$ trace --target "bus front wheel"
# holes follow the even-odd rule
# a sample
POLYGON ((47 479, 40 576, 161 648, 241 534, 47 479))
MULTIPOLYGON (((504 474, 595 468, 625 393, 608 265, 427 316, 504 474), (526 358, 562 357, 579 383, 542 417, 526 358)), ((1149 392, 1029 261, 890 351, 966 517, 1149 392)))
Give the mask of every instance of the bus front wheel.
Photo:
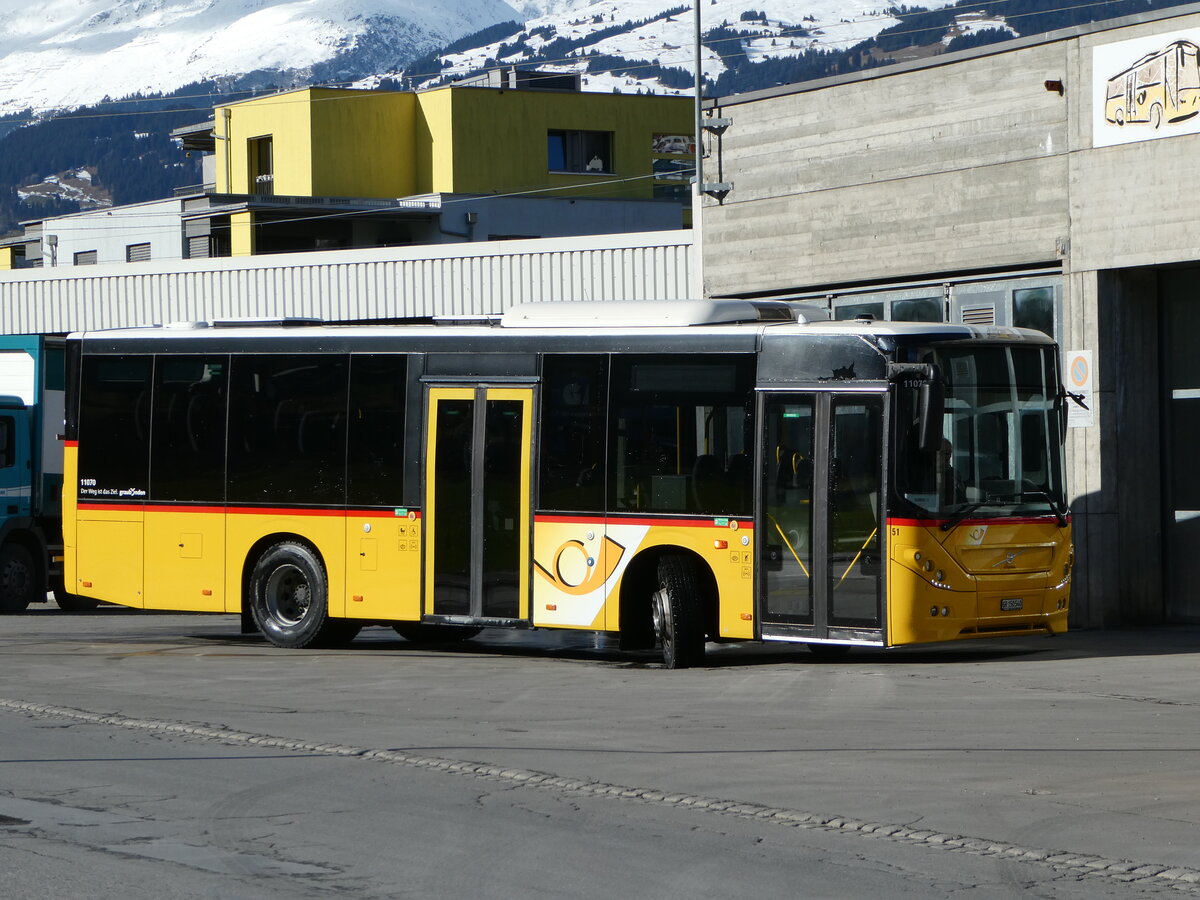
POLYGON ((324 566, 315 552, 306 545, 291 540, 275 544, 265 551, 255 565, 250 584, 250 610, 256 625, 269 642, 277 646, 296 649, 334 645, 348 642, 356 635, 360 627, 359 623, 351 620, 333 618, 328 614, 328 582, 324 566))
POLYGON ((668 555, 659 560, 657 571, 658 589, 652 597, 652 613, 655 632, 661 647, 664 665, 671 669, 694 667, 703 663, 705 636, 704 616, 700 596, 699 581, 693 564, 682 556, 668 555))

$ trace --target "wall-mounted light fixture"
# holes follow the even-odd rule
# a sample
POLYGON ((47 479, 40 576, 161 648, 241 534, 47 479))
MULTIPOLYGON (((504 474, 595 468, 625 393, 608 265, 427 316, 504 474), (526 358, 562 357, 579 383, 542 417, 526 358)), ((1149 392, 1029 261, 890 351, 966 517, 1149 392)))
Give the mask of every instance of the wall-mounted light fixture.
POLYGON ((1065 89, 1063 81, 1055 79, 1053 80, 1046 80, 1044 83, 1045 90, 1049 92, 1055 92, 1062 96, 1065 94, 1065 89))

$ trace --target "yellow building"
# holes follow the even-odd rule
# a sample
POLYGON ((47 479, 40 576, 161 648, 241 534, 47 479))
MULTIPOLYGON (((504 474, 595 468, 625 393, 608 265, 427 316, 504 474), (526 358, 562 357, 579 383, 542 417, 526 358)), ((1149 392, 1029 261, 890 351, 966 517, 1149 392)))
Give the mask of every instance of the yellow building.
MULTIPOLYGON (((691 98, 539 89, 453 85, 420 92, 371 91, 306 88, 217 107, 206 150, 212 147, 216 193, 258 197, 393 199, 435 194, 567 196, 606 200, 688 200, 688 181, 693 165, 691 98)), ((244 209, 228 211, 232 255, 253 254, 264 211, 249 202, 244 209)))

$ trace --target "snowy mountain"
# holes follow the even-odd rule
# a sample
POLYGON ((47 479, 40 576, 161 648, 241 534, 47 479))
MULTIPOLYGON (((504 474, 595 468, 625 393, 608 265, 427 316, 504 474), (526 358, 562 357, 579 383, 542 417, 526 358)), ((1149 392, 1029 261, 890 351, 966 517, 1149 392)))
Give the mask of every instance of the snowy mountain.
MULTIPOLYGON (((439 55, 435 61, 427 57, 405 73, 414 85, 428 85, 442 78, 458 77, 492 64, 536 64, 541 68, 584 72, 585 91, 653 91, 657 93, 689 93, 694 64, 694 16, 690 0, 529 0, 518 7, 527 18, 522 29, 481 45, 439 55), (611 67, 622 71, 601 71, 586 58, 590 55, 623 60, 634 64, 611 67), (658 68, 678 69, 686 78, 672 72, 664 79, 658 68)), ((701 28, 705 37, 702 54, 704 78, 714 82, 735 63, 749 63, 847 49, 901 24, 892 3, 879 0, 701 0, 701 28)), ((925 0, 925 9, 939 9, 955 0, 925 0)), ((1005 27, 1002 18, 997 17, 997 27, 1005 27)))
POLYGON ((500 21, 518 18, 519 14, 502 0, 44 0, 36 5, 19 0, 0 0, 0 114, 65 108, 140 93, 165 93, 199 80, 227 78, 259 70, 304 71, 339 59, 350 78, 403 64, 461 36, 500 21))

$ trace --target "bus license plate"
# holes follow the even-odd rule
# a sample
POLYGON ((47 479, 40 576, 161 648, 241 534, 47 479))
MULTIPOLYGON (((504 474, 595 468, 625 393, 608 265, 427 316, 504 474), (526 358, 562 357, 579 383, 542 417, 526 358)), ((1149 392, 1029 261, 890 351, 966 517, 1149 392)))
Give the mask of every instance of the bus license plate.
POLYGON ((1000 607, 1001 611, 1017 611, 1023 609, 1023 598, 1002 598, 1000 602, 1000 607))

